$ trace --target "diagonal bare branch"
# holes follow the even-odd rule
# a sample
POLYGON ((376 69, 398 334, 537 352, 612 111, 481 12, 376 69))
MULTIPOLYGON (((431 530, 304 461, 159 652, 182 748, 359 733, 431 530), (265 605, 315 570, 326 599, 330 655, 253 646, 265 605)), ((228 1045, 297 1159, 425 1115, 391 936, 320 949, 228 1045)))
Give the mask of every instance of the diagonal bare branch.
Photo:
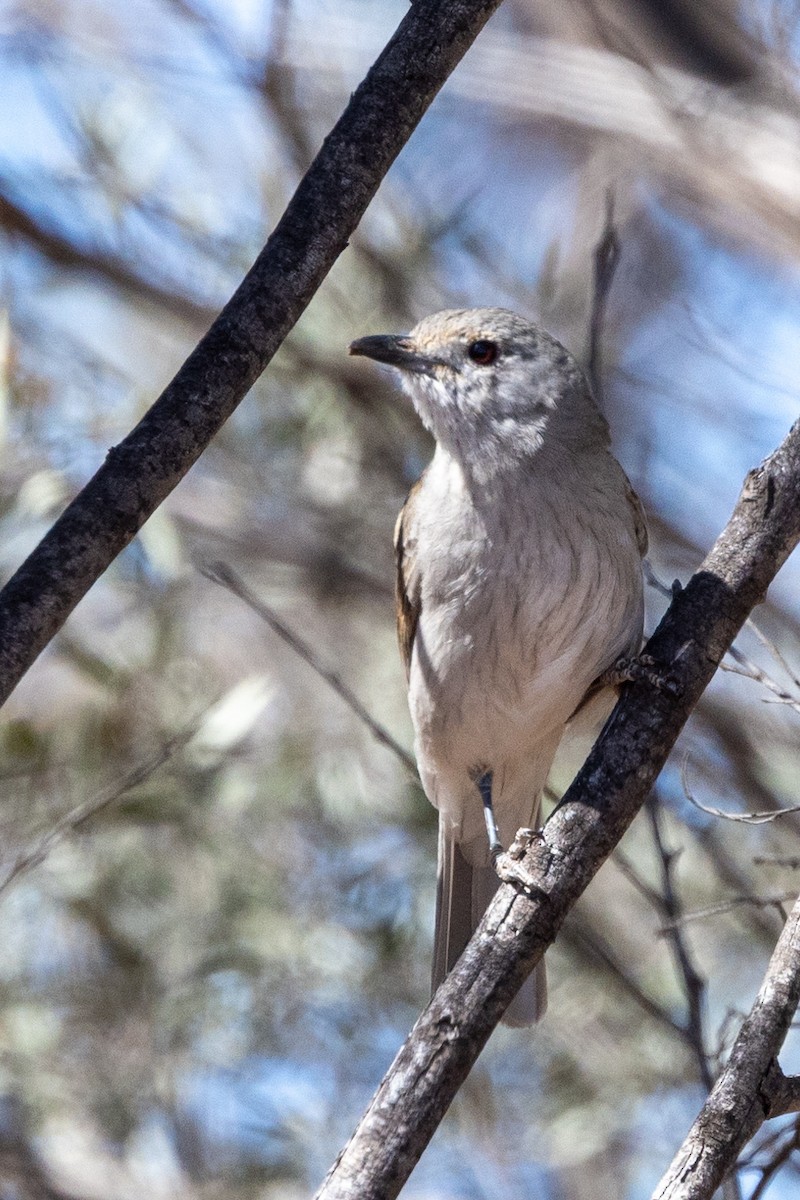
POLYGON ((669 920, 662 926, 662 932, 668 933, 677 971, 683 985, 687 1004, 686 1026, 687 1038, 693 1049, 700 1077, 706 1090, 710 1091, 713 1080, 706 1043, 705 1022, 706 983, 699 973, 683 930, 684 913, 676 887, 674 870, 677 853, 666 847, 659 808, 654 795, 646 808, 661 869, 661 881, 665 914, 669 920))
POLYGON ((171 760, 194 736, 196 729, 192 727, 173 737, 151 756, 139 763, 122 778, 102 790, 99 794, 84 801, 68 812, 37 840, 14 858, 0 877, 0 893, 4 892, 21 877, 45 861, 52 851, 71 835, 112 807, 129 792, 151 778, 160 767, 171 760))
POLYGON ((800 899, 788 918, 774 951, 755 1004, 742 1025, 726 1065, 673 1162, 654 1193, 653 1200, 708 1200, 735 1162, 739 1152, 767 1118, 784 1112, 797 1111, 797 1080, 786 1080, 777 1063, 777 1057, 790 1026, 800 999, 800 899))
POLYGON ((201 568, 202 574, 210 580, 229 590, 249 607, 325 681, 367 728, 376 740, 392 752, 416 781, 418 774, 416 764, 413 758, 381 724, 372 716, 353 691, 336 672, 326 664, 312 646, 286 625, 272 608, 254 594, 232 568, 227 563, 217 562, 201 568))

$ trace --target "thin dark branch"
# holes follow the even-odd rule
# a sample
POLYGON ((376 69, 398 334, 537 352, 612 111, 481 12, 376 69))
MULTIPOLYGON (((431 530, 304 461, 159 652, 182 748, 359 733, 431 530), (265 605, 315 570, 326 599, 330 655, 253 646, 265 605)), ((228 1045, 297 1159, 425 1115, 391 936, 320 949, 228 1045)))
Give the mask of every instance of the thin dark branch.
POLYGON ((13 882, 44 861, 54 848, 71 835, 112 806, 130 791, 149 779, 158 769, 172 758, 194 735, 197 729, 191 728, 170 739, 160 750, 133 768, 121 779, 101 791, 98 795, 86 800, 72 809, 34 843, 16 857, 6 869, 0 880, 0 893, 4 892, 13 882))
MULTIPOLYGON (((676 888, 674 870, 678 853, 667 848, 662 831, 659 805, 655 794, 650 797, 646 807, 661 870, 664 910, 669 920, 663 928, 670 940, 677 969, 685 990, 687 1008, 685 1028, 686 1038, 692 1049, 700 1078, 707 1092, 711 1091, 714 1080, 706 1045, 705 1024, 705 1007, 706 985, 695 966, 685 934, 683 912, 676 888)), ((723 1200, 741 1200, 741 1192, 738 1180, 734 1174, 724 1180, 722 1187, 723 1200)))
POLYGON ((721 915, 741 906, 752 906, 764 908, 776 908, 782 921, 786 920, 785 904, 794 900, 796 892, 788 892, 769 896, 744 895, 731 897, 700 909, 687 912, 672 920, 663 924, 657 932, 661 935, 673 935, 675 930, 691 922, 705 920, 721 915))
POLYGON ((771 1099, 769 1118, 800 1112, 800 1076, 781 1076, 780 1085, 771 1099))
POLYGON ((681 590, 682 584, 679 579, 675 579, 672 584, 668 586, 655 572, 648 558, 643 561, 643 572, 646 583, 657 592, 668 599, 671 600, 677 592, 681 590))
POLYGON ((416 0, 333 128, 249 274, 163 394, 125 440, 110 450, 104 464, 0 593, 0 703, 4 700, 82 597, 194 463, 260 375, 344 248, 381 182, 440 88, 501 0, 416 0))
POLYGON ((74 243, 66 236, 37 215, 27 212, 6 189, 8 183, 0 177, 0 226, 10 237, 28 242, 56 266, 69 268, 101 277, 135 298, 168 309, 170 313, 192 324, 196 330, 202 329, 213 316, 208 307, 165 285, 148 279, 120 256, 98 245, 86 247, 74 243))
POLYGON ((703 805, 694 795, 690 787, 688 777, 688 752, 684 757, 681 764, 681 776, 683 791, 686 798, 695 808, 709 815, 737 823, 752 824, 761 824, 770 823, 782 816, 786 816, 800 812, 800 805, 793 805, 786 808, 779 808, 766 811, 743 813, 733 813, 710 806, 703 805))
POLYGON ((648 903, 663 917, 665 909, 663 896, 654 888, 643 879, 636 868, 618 847, 612 855, 612 861, 631 884, 648 903))
POLYGON ((795 711, 800 712, 800 698, 790 692, 765 671, 734 646, 730 649, 730 654, 736 665, 725 663, 721 664, 721 669, 728 673, 735 674, 761 684, 766 689, 772 693, 772 697, 764 702, 779 703, 792 707, 795 711))
POLYGON ((773 1155, 769 1162, 761 1170, 761 1178, 748 1200, 761 1200, 774 1177, 788 1161, 791 1156, 800 1146, 800 1124, 796 1124, 791 1134, 773 1155))
MULTIPOLYGON (((468 946, 400 1050, 352 1138, 335 1163, 321 1189, 320 1200, 390 1200, 397 1195, 514 994, 556 936, 568 912, 632 822, 697 701, 753 607, 764 598, 770 582, 800 538, 800 423, 796 424, 780 448, 747 477, 732 517, 698 572, 676 597, 645 650, 668 673, 675 686, 666 689, 644 680, 630 683, 578 776, 542 830, 530 839, 521 866, 529 882, 525 889, 503 884, 468 946)), ((710 1190, 692 1194, 710 1200, 710 1190)))
POLYGON ((294 631, 290 629, 268 605, 254 595, 229 565, 222 563, 215 563, 202 568, 202 573, 212 581, 226 588, 240 599, 254 612, 321 677, 367 727, 375 739, 391 751, 414 777, 419 778, 415 760, 368 711, 355 694, 336 672, 326 665, 314 649, 294 631))
POLYGON ((713 1082, 706 1048, 704 1020, 705 983, 696 968, 684 935, 682 925, 682 908, 675 888, 674 873, 676 853, 666 847, 662 830, 658 805, 654 797, 646 806, 653 838, 661 867, 664 910, 669 922, 665 927, 669 935, 676 965, 684 986, 687 1004, 686 1030, 688 1039, 693 1049, 700 1077, 706 1090, 710 1092, 713 1082))
POLYGON ((662 1027, 678 1037, 684 1043, 688 1042, 687 1032, 685 1027, 671 1015, 668 1009, 657 1002, 644 990, 617 957, 613 950, 597 931, 575 921, 574 916, 565 927, 561 935, 562 943, 573 944, 575 948, 607 970, 642 1010, 662 1027))
POLYGON ((796 689, 800 690, 800 679, 797 672, 790 666, 786 658, 772 639, 768 637, 754 620, 749 619, 747 625, 768 652, 789 678, 796 689))
POLYGON ((600 408, 604 410, 602 370, 602 341, 609 294, 620 256, 619 238, 614 224, 613 193, 609 191, 606 197, 606 208, 604 228, 594 254, 594 271, 592 305, 590 320, 587 371, 595 397, 600 408))
MULTIPOLYGON (((757 1141, 753 1140, 740 1156, 737 1167, 745 1170, 758 1169, 758 1160, 772 1154, 782 1143, 786 1132, 785 1127, 766 1127, 757 1141)), ((745 1014, 740 1014, 740 1020, 744 1019, 745 1014)))
POLYGON ((728 1061, 669 1169, 654 1193, 653 1200, 708 1200, 735 1163, 739 1152, 767 1118, 779 1114, 787 1082, 776 1061, 800 999, 800 904, 798 900, 788 919, 777 943, 756 1001, 741 1027, 728 1061))

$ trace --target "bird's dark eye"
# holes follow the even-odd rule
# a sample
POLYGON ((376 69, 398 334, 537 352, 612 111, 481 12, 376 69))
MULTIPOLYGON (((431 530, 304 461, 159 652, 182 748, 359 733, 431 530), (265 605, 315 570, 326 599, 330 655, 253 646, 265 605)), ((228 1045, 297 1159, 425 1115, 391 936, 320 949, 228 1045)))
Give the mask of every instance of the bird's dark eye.
POLYGON ((468 357, 476 364, 482 366, 487 366, 492 364, 496 360, 498 353, 498 348, 496 343, 490 340, 483 339, 479 339, 472 342, 468 347, 468 357))

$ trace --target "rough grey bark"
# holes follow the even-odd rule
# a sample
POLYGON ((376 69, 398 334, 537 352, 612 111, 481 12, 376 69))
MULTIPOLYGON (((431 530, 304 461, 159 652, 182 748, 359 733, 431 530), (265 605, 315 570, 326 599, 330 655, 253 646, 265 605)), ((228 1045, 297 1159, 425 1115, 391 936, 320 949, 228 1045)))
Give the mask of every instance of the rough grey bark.
POLYGON ((777 451, 747 477, 732 517, 698 572, 673 601, 646 649, 674 686, 658 688, 643 680, 629 686, 564 800, 529 846, 523 864, 534 886, 527 894, 508 884, 501 887, 467 949, 416 1024, 377 1091, 356 1132, 331 1169, 317 1197, 321 1200, 388 1200, 398 1194, 513 995, 555 937, 568 912, 632 822, 692 710, 752 608, 763 599, 772 579, 800 539, 800 422, 777 451))
POLYGON ((754 1006, 742 1026, 725 1067, 669 1169, 653 1195, 653 1200, 708 1200, 736 1161, 740 1151, 765 1120, 780 1113, 797 1110, 797 1080, 785 1079, 778 1065, 777 1057, 795 1014, 800 996, 800 903, 798 899, 782 931, 754 1006))
POLYGON ((108 453, 106 461, 0 593, 0 699, 2 703, 81 598, 190 468, 269 362, 343 249, 389 168, 438 91, 501 0, 416 0, 334 127, 249 274, 168 387, 132 432, 108 453))

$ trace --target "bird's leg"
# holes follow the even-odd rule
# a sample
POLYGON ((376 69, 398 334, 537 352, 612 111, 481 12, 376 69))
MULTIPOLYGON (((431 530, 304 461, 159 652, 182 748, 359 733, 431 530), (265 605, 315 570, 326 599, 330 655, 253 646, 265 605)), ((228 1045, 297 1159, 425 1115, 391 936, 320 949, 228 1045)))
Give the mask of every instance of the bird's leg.
POLYGON ((500 840, 498 828, 492 803, 492 788, 493 772, 489 770, 483 772, 476 781, 477 786, 480 793, 483 806, 484 816, 492 861, 495 862, 498 856, 504 852, 504 848, 500 840))
POLYGON ((508 851, 504 849, 500 837, 492 801, 492 785, 493 775, 491 770, 486 770, 475 781, 481 796, 492 864, 501 881, 514 884, 531 894, 539 889, 520 863, 536 834, 533 829, 520 829, 508 851))

